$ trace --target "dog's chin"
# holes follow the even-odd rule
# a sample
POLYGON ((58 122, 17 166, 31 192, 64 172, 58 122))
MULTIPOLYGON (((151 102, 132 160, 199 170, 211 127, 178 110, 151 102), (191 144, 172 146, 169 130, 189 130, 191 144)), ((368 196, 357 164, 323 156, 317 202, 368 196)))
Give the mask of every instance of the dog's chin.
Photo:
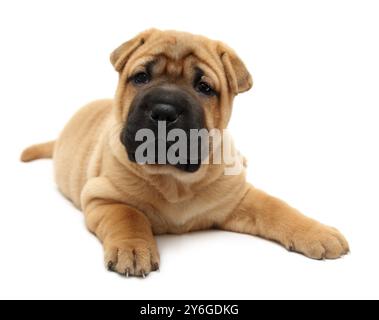
POLYGON ((193 163, 192 164, 190 160, 186 161, 182 161, 185 163, 171 164, 159 164, 157 159, 154 164, 138 163, 136 160, 135 153, 129 153, 128 151, 128 157, 131 162, 138 164, 144 167, 150 172, 158 173, 161 172, 179 171, 185 173, 192 174, 190 173, 195 173, 199 171, 201 167, 201 160, 197 161, 193 163))
POLYGON ((201 164, 199 163, 193 164, 187 163, 189 164, 178 164, 174 166, 177 169, 184 172, 191 173, 195 173, 199 171, 201 166, 201 164))

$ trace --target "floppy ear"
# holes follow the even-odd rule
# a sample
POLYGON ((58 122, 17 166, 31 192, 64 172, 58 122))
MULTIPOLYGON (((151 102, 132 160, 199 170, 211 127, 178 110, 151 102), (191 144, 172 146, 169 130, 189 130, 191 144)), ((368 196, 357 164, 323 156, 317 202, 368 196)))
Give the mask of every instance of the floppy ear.
POLYGON ((221 60, 224 66, 224 68, 230 87, 234 94, 238 95, 237 94, 245 92, 251 89, 253 85, 252 77, 245 65, 235 52, 230 48, 223 44, 222 43, 221 50, 221 60))
POLYGON ((127 62, 131 56, 140 46, 144 45, 148 38, 156 29, 150 29, 138 35, 134 38, 126 42, 119 47, 111 54, 110 59, 111 62, 117 72, 121 72, 125 66, 127 62))

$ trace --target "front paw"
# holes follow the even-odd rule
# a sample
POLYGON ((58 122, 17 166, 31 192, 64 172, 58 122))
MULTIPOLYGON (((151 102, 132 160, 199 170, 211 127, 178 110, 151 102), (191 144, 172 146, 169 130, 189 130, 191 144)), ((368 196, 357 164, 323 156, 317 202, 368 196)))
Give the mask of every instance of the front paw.
POLYGON ((155 242, 138 239, 129 239, 127 240, 119 240, 104 244, 105 256, 105 264, 108 270, 116 272, 126 277, 133 276, 145 278, 150 272, 159 270, 159 254, 155 242))
POLYGON ((301 253, 310 258, 319 260, 326 259, 336 259, 341 257, 349 252, 349 244, 341 233, 337 229, 314 222, 311 226, 302 230, 297 230, 293 235, 287 247, 289 250, 301 253))

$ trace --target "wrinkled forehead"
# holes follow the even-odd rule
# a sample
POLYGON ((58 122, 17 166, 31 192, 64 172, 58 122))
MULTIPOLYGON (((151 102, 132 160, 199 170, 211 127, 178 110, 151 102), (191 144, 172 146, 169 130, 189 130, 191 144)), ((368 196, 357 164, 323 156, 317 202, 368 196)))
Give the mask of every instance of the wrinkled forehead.
POLYGON ((199 69, 217 85, 220 80, 221 75, 223 69, 221 61, 217 54, 216 46, 216 42, 197 36, 186 34, 176 33, 168 35, 160 34, 150 39, 134 53, 128 64, 128 77, 137 72, 142 70, 149 66, 154 68, 154 73, 165 73, 174 77, 189 77, 199 69))

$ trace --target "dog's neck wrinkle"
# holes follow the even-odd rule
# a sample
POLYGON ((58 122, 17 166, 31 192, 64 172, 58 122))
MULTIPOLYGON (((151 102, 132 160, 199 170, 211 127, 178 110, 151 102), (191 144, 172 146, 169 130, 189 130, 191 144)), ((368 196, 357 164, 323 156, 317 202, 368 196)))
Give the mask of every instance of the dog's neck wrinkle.
POLYGON ((198 181, 191 183, 179 180, 173 176, 169 175, 160 175, 150 176, 150 179, 146 180, 150 185, 153 188, 159 192, 164 199, 170 203, 177 203, 190 200, 194 198, 200 192, 206 192, 209 186, 213 184, 217 181, 223 176, 224 170, 224 165, 215 165, 213 166, 209 166, 204 176, 198 181))
POLYGON ((171 203, 176 203, 184 201, 189 200, 194 197, 194 193, 190 185, 182 183, 173 177, 168 175, 166 176, 158 176, 154 177, 149 181, 152 186, 158 191, 165 200, 171 203))
POLYGON ((194 185, 183 183, 181 182, 170 175, 148 175, 142 174, 137 170, 132 170, 126 163, 122 161, 116 156, 114 158, 118 164, 120 166, 127 170, 128 174, 134 176, 134 178, 144 182, 148 184, 152 188, 158 192, 165 200, 171 203, 176 203, 187 200, 193 198, 194 194, 192 189, 194 185))

